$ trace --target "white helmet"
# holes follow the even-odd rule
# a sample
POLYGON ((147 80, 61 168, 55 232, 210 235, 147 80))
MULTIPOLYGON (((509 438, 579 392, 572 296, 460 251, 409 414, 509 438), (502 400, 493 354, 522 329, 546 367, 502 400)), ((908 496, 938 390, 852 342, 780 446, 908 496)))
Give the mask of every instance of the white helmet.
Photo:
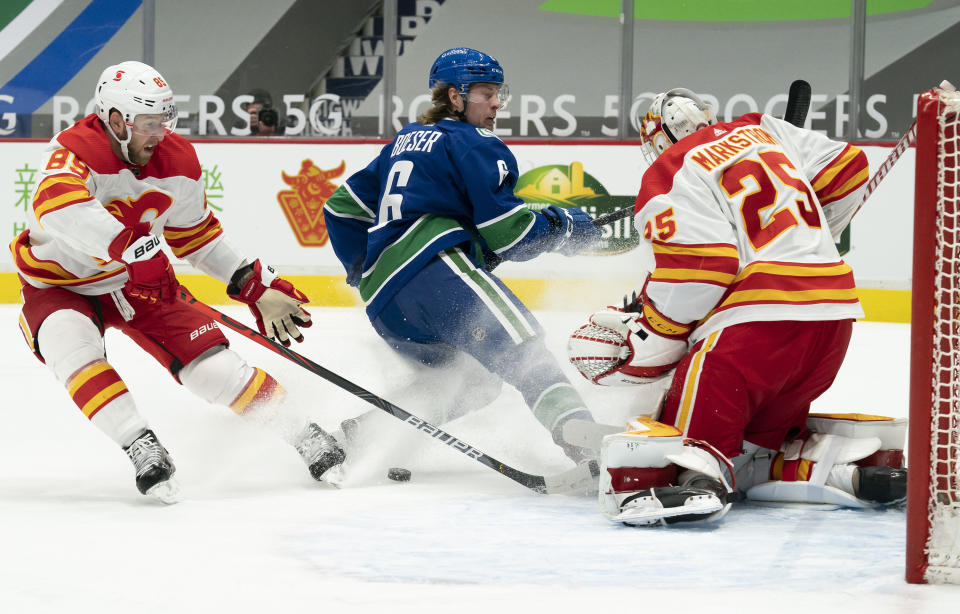
POLYGON ((640 130, 642 152, 650 164, 669 147, 685 137, 705 127, 717 123, 710 109, 697 94, 687 88, 674 88, 660 94, 652 102, 646 115, 642 120, 640 130))
POLYGON ((107 129, 120 143, 125 160, 129 162, 127 147, 131 139, 136 117, 142 114, 161 115, 161 123, 153 127, 159 137, 166 131, 174 131, 177 121, 177 113, 172 91, 166 81, 154 68, 137 61, 126 61, 105 69, 98 80, 94 95, 97 107, 97 114, 107 129), (126 139, 120 139, 109 125, 109 116, 112 109, 118 110, 129 128, 126 139))

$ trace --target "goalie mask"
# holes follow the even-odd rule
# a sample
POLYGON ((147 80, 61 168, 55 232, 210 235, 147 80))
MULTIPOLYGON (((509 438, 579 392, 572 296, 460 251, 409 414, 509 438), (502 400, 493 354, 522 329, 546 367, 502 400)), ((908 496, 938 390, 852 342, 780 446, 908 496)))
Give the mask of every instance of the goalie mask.
POLYGON ((469 95, 470 85, 474 83, 488 83, 498 85, 498 96, 501 108, 505 108, 510 99, 509 88, 504 82, 504 72, 499 62, 490 55, 474 49, 463 47, 459 47, 446 50, 435 60, 429 72, 428 86, 432 90, 437 84, 445 84, 455 87, 465 100, 469 101, 469 95))
POLYGON ((706 126, 715 124, 716 120, 713 116, 708 105, 695 93, 685 88, 675 88, 660 94, 654 99, 641 123, 640 131, 642 151, 647 162, 651 163, 673 144, 706 126))
POLYGON ((154 68, 137 61, 126 61, 105 69, 98 80, 94 95, 98 115, 108 132, 119 142, 125 161, 129 162, 128 146, 134 132, 150 136, 161 136, 175 129, 177 122, 177 113, 172 91, 164 79, 154 68), (114 132, 109 123, 110 112, 114 109, 120 112, 128 128, 126 138, 122 139, 114 132), (155 118, 137 118, 142 115, 158 116, 155 118))

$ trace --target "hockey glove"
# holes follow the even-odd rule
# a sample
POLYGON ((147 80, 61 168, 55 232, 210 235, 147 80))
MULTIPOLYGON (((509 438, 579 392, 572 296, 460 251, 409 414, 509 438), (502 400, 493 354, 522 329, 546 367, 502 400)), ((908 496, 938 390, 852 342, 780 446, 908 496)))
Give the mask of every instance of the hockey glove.
POLYGON ((591 315, 587 324, 576 330, 568 341, 568 356, 571 362, 585 378, 599 385, 619 386, 651 383, 661 378, 680 361, 687 351, 686 335, 668 336, 656 332, 645 316, 635 312, 625 312, 617 308, 609 307, 591 315))
POLYGON ((552 251, 557 251, 566 256, 572 256, 590 247, 601 238, 601 230, 593 224, 593 218, 581 208, 563 208, 551 204, 540 212, 551 224, 551 237, 554 241, 552 251))
POLYGON ((272 267, 262 265, 259 259, 253 263, 240 268, 235 272, 227 289, 228 295, 235 300, 247 304, 256 321, 260 333, 271 339, 275 339, 285 346, 289 346, 291 337, 298 342, 302 342, 303 336, 298 328, 306 328, 312 325, 311 315, 300 306, 310 300, 288 281, 278 277, 276 272, 272 267))
POLYGON ((150 228, 149 223, 141 222, 130 228, 125 229, 115 237, 108 248, 110 257, 125 264, 128 277, 125 290, 129 296, 153 303, 159 301, 173 301, 179 285, 167 256, 161 249, 161 242, 159 237, 149 234, 150 228))

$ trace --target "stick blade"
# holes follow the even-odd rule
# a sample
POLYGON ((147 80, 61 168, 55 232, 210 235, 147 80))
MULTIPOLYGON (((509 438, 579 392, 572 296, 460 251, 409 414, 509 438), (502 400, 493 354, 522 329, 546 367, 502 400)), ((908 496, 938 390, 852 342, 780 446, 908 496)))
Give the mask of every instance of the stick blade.
POLYGON ((800 127, 804 125, 811 100, 812 89, 809 83, 801 78, 792 82, 789 89, 786 110, 784 116, 784 120, 795 126, 800 127))
POLYGON ((574 469, 552 476, 544 476, 544 488, 541 493, 550 494, 596 495, 599 483, 599 465, 595 459, 578 464, 574 469))

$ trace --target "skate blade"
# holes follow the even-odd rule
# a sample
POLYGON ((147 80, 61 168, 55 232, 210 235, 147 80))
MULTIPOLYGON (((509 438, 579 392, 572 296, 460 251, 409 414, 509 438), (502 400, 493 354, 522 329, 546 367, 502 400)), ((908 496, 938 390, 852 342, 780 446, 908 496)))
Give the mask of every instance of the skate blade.
POLYGON ((704 495, 688 498, 683 505, 671 507, 663 507, 659 501, 651 497, 645 497, 635 500, 617 515, 612 518, 613 521, 638 526, 657 524, 660 520, 683 515, 700 515, 707 516, 721 510, 724 506, 717 497, 704 495))
POLYGON ((183 500, 181 489, 175 478, 172 477, 167 480, 159 483, 148 489, 145 495, 152 497, 167 505, 175 504, 183 500))
POLYGON ((338 489, 340 489, 345 478, 344 464, 342 463, 331 468, 323 473, 319 481, 330 485, 338 489))

